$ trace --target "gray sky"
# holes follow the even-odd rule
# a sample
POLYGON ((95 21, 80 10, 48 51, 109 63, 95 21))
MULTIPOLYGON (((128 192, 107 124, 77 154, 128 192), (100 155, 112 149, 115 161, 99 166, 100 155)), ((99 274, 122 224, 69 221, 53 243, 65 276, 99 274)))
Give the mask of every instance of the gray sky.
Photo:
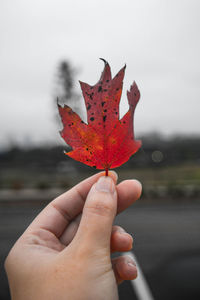
POLYGON ((98 79, 103 68, 103 64, 98 58, 103 57, 110 63, 113 75, 126 63, 127 65, 121 107, 121 114, 125 113, 127 106, 126 91, 135 79, 139 87, 142 96, 135 115, 135 136, 152 131, 159 131, 164 134, 187 133, 199 133, 200 121, 200 57, 200 1, 196 0, 103 0, 99 1, 93 0, 28 0, 1 0, 0 6, 0 148, 12 142, 23 143, 40 143, 59 142, 58 126, 55 121, 52 100, 56 66, 61 59, 69 59, 76 68, 80 69, 76 86, 79 90, 78 79, 94 85, 98 79))

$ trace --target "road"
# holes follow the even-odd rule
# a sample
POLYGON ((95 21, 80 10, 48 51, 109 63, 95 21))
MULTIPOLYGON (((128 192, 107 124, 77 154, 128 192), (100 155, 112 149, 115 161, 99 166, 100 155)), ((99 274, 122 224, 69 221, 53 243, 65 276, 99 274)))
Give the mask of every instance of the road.
MULTIPOLYGON (((156 300, 169 300, 200 299, 200 290, 199 286, 200 270, 200 202, 195 202, 187 203, 181 202, 180 204, 172 203, 165 204, 157 200, 157 204, 148 204, 140 201, 125 212, 119 215, 116 219, 116 224, 122 225, 134 238, 134 252, 145 275, 156 300)), ((25 202, 15 202, 9 201, 9 203, 4 202, 0 202, 0 239, 1 243, 0 248, 0 266, 1 270, 0 277, 0 300, 9 300, 8 289, 5 274, 3 270, 3 262, 9 250, 15 241, 46 203, 43 201, 33 201, 29 204, 25 202)), ((120 299, 135 299, 131 290, 131 286, 126 282, 120 286, 120 299)))

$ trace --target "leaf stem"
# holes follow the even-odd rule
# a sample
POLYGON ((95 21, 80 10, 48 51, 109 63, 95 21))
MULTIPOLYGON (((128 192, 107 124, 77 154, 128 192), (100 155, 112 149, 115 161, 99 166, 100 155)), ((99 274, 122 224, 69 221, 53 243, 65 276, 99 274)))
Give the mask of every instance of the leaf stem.
POLYGON ((105 171, 105 176, 108 176, 108 168, 106 168, 105 171))

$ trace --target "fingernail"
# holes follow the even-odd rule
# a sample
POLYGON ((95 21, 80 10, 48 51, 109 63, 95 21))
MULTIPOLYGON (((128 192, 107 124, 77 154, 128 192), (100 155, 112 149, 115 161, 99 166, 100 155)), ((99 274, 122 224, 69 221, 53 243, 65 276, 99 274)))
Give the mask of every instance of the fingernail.
POLYGON ((115 186, 113 180, 108 176, 103 176, 99 178, 95 186, 96 190, 101 191, 99 192, 114 193, 115 189, 115 186))
POLYGON ((131 267, 136 267, 136 264, 133 262, 128 262, 127 265, 129 265, 131 267))
POLYGON ((126 235, 131 239, 132 247, 133 245, 133 239, 132 235, 126 232, 126 235))
POLYGON ((117 232, 119 232, 121 234, 128 233, 121 227, 120 226, 117 230, 117 232))
POLYGON ((133 236, 132 238, 131 234, 128 233, 124 231, 123 233, 123 231, 119 231, 119 234, 125 236, 129 236, 127 237, 131 238, 132 242, 133 240, 133 236))

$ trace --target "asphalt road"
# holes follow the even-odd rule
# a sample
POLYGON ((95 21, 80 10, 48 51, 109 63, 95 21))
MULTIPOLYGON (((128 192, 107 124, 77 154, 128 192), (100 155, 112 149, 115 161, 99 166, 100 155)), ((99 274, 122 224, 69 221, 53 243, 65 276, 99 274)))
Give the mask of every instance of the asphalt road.
MULTIPOLYGON (((147 204, 139 202, 116 218, 116 224, 120 224, 129 232, 133 234, 134 240, 134 252, 147 279, 155 299, 158 300, 171 300, 200 299, 200 202, 180 203, 162 204, 162 200, 157 200, 157 204, 147 204)), ((9 300, 9 296, 6 278, 3 268, 3 262, 9 250, 20 235, 45 204, 43 201, 33 201, 29 204, 17 202, 8 204, 0 202, 0 300, 9 300)), ((135 299, 131 286, 127 281, 120 286, 119 292, 121 300, 135 299)))
POLYGON ((178 300, 191 299, 195 300, 200 299, 200 204, 163 204, 144 205, 136 205, 131 209, 123 213, 117 217, 117 223, 121 224, 128 232, 132 233, 135 242, 133 250, 142 269, 147 279, 153 294, 156 300, 178 300))

